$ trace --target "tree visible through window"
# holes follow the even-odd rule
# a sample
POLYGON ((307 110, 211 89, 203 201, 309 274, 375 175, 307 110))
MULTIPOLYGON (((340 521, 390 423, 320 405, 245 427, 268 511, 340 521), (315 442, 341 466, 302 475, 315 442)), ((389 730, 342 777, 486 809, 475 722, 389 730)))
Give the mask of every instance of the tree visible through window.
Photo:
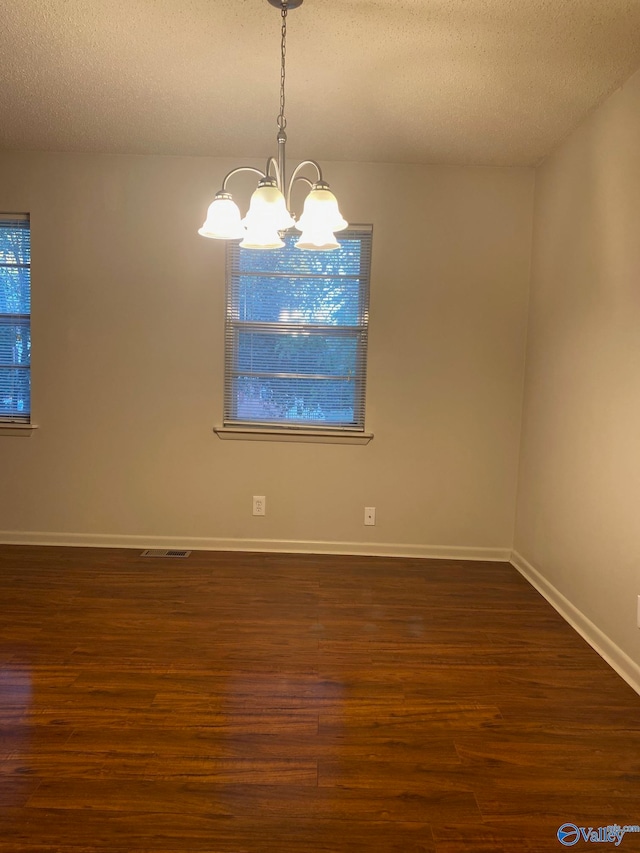
POLYGON ((286 235, 284 248, 270 251, 241 249, 235 243, 227 248, 227 302, 225 352, 225 425, 249 424, 356 430, 364 429, 371 229, 362 227, 338 233, 340 248, 332 251, 304 251, 294 248, 296 235, 286 235))
POLYGON ((31 344, 30 321, 30 225, 28 216, 0 214, 0 420, 19 421, 30 421, 30 366, 31 344))

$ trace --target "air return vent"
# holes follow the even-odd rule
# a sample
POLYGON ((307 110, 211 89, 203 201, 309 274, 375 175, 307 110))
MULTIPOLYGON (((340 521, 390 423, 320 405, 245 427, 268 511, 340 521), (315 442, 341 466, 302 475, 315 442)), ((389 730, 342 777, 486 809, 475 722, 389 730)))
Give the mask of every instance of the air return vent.
POLYGON ((185 558, 192 554, 190 550, 155 549, 146 549, 141 554, 142 557, 156 557, 185 558))

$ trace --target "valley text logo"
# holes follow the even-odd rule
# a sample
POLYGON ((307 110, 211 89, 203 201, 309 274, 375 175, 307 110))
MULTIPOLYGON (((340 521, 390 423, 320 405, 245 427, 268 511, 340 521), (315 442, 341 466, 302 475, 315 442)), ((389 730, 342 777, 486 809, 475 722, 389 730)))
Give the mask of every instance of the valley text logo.
POLYGON ((558 829, 557 834, 558 840, 565 846, 573 846, 581 839, 587 842, 600 843, 612 843, 619 846, 627 832, 640 832, 640 826, 636 825, 627 825, 622 827, 617 824, 597 828, 589 827, 579 827, 571 823, 565 823, 558 829))

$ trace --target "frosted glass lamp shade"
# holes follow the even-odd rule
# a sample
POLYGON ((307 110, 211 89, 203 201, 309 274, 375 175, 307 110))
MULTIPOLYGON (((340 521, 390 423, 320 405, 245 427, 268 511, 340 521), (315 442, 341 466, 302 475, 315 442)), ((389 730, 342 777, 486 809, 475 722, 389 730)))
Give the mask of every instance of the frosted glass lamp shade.
POLYGON ((304 232, 311 228, 314 232, 329 230, 335 232, 347 228, 348 224, 339 211, 337 199, 324 182, 319 182, 314 184, 305 201, 302 215, 297 226, 304 232))
POLYGON ((240 245, 241 248, 250 249, 275 249, 284 247, 284 243, 280 237, 277 228, 270 227, 269 225, 251 225, 247 228, 245 236, 240 245))
POLYGON ((317 251, 325 251, 339 249, 340 245, 336 240, 334 233, 328 228, 318 228, 314 229, 309 226, 301 235, 299 240, 295 244, 296 248, 301 249, 317 251))
POLYGON ((218 239, 238 239, 244 236, 245 230, 242 224, 239 208, 232 199, 231 194, 224 192, 218 192, 208 209, 206 220, 198 232, 201 236, 218 239))
POLYGON ((277 187, 274 180, 270 178, 260 180, 258 187, 254 192, 251 198, 249 210, 243 222, 248 231, 255 228, 282 231, 292 227, 295 223, 288 211, 283 194, 277 187))

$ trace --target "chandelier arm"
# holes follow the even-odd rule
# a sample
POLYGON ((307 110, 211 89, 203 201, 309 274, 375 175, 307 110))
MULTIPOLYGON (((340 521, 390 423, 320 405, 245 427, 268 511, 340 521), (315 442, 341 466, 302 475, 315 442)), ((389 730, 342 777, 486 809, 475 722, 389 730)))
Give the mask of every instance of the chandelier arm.
MULTIPOLYGON (((287 191, 287 208, 290 209, 291 193, 294 182, 299 179, 298 176, 298 172, 307 165, 311 165, 316 169, 318 177, 317 180, 321 182, 323 180, 321 167, 315 160, 305 160, 298 164, 298 165, 294 170, 289 181, 287 191)), ((307 178, 304 179, 311 185, 314 184, 307 178)))
POLYGON ((272 156, 270 156, 267 161, 266 170, 266 176, 271 176, 271 169, 275 170, 275 176, 278 187, 282 192, 282 173, 278 161, 272 156))
POLYGON ((224 178, 222 184, 222 190, 226 192, 226 187, 228 180, 236 174, 242 172, 252 172, 259 175, 262 179, 266 177, 266 173, 254 167, 246 166, 240 166, 242 167, 237 167, 228 172, 224 178))

